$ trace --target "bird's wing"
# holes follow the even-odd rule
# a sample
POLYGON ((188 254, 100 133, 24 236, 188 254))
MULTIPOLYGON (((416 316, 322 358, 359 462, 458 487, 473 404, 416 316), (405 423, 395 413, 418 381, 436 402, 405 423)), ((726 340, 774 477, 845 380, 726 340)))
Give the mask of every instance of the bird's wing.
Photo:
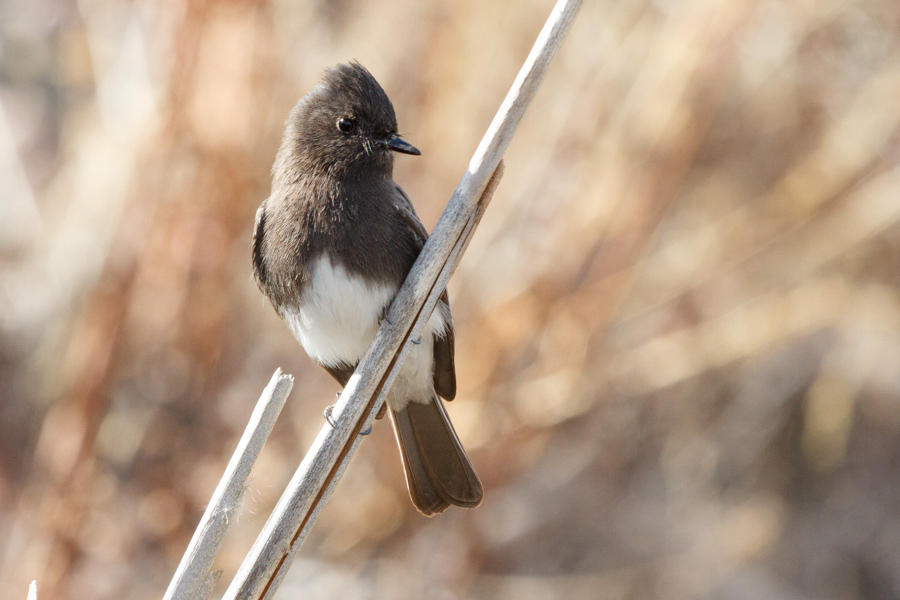
POLYGON ((423 247, 428 237, 428 233, 418 217, 412 203, 407 195, 400 187, 395 185, 394 204, 405 223, 414 233, 418 239, 419 251, 423 247))
MULTIPOLYGON (((454 399, 456 392, 456 384, 454 354, 454 327, 449 304, 449 297, 445 289, 435 309, 444 312, 446 327, 443 335, 434 337, 434 374, 433 379, 435 390, 439 396, 448 401, 454 399)), ((428 237, 428 233, 418 217, 409 198, 399 186, 395 186, 397 192, 394 196, 396 208, 409 229, 414 232, 418 240, 419 250, 423 247, 428 237)))
POLYGON ((256 213, 255 219, 252 249, 253 272, 258 285, 261 289, 265 283, 266 276, 265 267, 262 250, 266 217, 265 211, 266 201, 263 201, 256 213))

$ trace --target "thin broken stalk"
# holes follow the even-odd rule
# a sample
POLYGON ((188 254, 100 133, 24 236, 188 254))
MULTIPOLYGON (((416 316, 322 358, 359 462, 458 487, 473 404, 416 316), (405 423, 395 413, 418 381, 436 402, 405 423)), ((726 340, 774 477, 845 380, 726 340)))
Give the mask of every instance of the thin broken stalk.
POLYGON ((293 378, 277 369, 263 392, 251 416, 247 426, 213 495, 164 597, 164 600, 195 600, 207 596, 220 575, 209 573, 231 521, 231 517, 237 513, 253 466, 281 411, 293 385, 293 378))

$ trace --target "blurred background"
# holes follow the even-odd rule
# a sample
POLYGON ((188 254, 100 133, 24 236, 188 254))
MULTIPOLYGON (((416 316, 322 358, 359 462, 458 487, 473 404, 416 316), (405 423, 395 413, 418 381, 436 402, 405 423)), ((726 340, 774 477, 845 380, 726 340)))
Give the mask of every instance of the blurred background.
MULTIPOLYGON (((485 483, 484 505, 425 519, 411 507, 390 429, 383 421, 361 447, 281 589, 280 597, 345 598, 887 599, 900 597, 900 3, 892 0, 620 0, 586 3, 506 156, 507 173, 450 287, 456 321, 459 394, 448 410, 485 483)), ((319 428, 338 386, 309 361, 251 281, 250 244, 255 209, 266 196, 285 117, 326 66, 356 58, 370 69, 394 101, 401 131, 424 155, 398 158, 395 175, 432 228, 552 7, 552 0, 457 1, 0 0, 0 598, 25 598, 28 582, 37 578, 40 599, 149 599, 161 597, 261 391, 278 366, 297 380, 216 566, 225 570, 220 596, 319 428)))

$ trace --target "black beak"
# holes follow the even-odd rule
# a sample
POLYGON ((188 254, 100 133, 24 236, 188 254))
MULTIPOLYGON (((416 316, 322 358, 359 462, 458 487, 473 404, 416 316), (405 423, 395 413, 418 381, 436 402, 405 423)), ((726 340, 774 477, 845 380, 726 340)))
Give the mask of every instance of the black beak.
POLYGON ((421 152, 416 148, 398 136, 395 135, 390 138, 381 142, 387 149, 397 152, 413 155, 421 155, 421 152))

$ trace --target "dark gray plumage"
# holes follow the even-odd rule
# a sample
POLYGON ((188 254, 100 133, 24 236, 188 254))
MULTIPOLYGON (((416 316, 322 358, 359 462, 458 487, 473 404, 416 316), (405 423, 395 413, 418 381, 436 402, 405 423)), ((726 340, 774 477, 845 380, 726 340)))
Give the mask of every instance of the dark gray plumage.
MULTIPOLYGON (((273 169, 272 193, 257 212, 253 249, 253 266, 256 282, 311 357, 344 386, 374 336, 380 318, 409 271, 428 237, 408 197, 392 180, 394 152, 420 154, 399 137, 392 103, 370 73, 358 63, 338 65, 325 73, 321 84, 301 99, 291 112, 273 169)), ((413 503, 426 515, 437 514, 450 505, 469 507, 479 505, 483 494, 481 483, 459 442, 438 396, 452 401, 456 392, 453 325, 446 291, 424 330, 422 343, 413 348, 388 398, 413 503)))

